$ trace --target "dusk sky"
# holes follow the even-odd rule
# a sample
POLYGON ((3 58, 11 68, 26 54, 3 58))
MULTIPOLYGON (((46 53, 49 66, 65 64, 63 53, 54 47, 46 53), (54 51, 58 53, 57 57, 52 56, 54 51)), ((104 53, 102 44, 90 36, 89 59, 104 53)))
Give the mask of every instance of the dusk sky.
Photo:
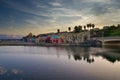
POLYGON ((120 0, 0 0, 0 34, 9 34, 22 35, 26 35, 30 32, 37 35, 38 34, 43 33, 56 32, 58 28, 59 29, 62 31, 66 31, 68 27, 71 27, 73 29, 75 25, 85 25, 89 23, 93 23, 97 26, 94 27, 102 28, 103 26, 115 24, 116 25, 120 23, 120 0))

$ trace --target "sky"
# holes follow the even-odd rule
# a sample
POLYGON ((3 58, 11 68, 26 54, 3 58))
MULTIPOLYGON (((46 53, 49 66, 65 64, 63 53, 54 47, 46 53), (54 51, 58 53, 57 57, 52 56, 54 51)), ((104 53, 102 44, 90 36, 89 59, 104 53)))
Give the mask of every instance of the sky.
POLYGON ((112 25, 114 24, 116 25, 120 23, 120 0, 0 0, 0 34, 9 34, 22 35, 26 35, 31 32, 36 35, 39 34, 44 33, 57 32, 57 29, 60 29, 60 31, 67 31, 69 26, 73 30, 75 25, 85 25, 89 23, 94 23, 96 28, 101 28, 104 26, 112 25))

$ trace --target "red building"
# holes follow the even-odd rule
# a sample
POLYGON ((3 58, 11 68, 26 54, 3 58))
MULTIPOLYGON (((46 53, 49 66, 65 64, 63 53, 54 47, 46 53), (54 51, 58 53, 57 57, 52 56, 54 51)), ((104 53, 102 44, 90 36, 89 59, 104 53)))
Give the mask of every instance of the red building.
POLYGON ((62 39, 58 36, 57 35, 53 35, 48 37, 47 36, 46 42, 56 44, 61 44, 62 43, 62 39))

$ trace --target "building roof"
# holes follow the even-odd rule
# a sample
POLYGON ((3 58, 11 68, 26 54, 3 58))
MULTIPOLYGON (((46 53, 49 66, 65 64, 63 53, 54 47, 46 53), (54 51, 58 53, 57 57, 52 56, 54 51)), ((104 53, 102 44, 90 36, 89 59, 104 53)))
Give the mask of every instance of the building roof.
POLYGON ((49 37, 53 38, 60 38, 60 37, 56 35, 53 35, 49 37))

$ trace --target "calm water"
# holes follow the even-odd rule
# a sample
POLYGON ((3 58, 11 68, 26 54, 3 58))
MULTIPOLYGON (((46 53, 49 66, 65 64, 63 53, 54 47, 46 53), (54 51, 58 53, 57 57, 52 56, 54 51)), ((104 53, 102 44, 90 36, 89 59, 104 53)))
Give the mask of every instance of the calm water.
POLYGON ((97 48, 91 48, 71 47, 34 47, 14 46, 0 46, 0 80, 120 80, 120 47, 115 47, 97 48))

